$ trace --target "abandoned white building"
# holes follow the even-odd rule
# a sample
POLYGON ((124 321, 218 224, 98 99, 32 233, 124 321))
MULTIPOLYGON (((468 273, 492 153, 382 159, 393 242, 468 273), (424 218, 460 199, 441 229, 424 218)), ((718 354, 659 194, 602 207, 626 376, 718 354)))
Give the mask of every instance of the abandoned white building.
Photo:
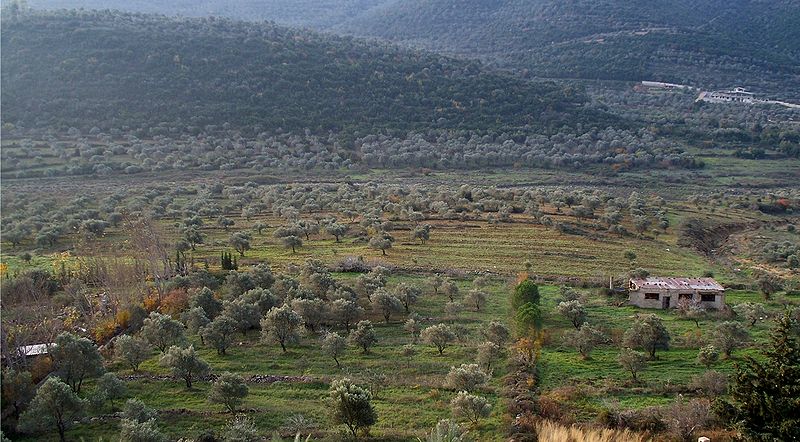
POLYGON ((712 309, 721 309, 725 304, 725 289, 712 278, 683 278, 661 277, 631 278, 628 287, 630 304, 645 308, 656 308, 661 309, 676 308, 681 300, 697 301, 704 307, 712 309))

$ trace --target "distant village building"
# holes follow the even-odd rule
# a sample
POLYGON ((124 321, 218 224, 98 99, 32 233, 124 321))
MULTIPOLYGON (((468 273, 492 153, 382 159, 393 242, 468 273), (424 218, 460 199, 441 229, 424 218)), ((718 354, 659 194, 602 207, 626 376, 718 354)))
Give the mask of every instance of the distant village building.
POLYGON ((731 102, 752 104, 763 101, 756 98, 754 93, 746 91, 744 88, 736 87, 736 88, 726 91, 702 92, 698 98, 698 101, 705 101, 715 103, 731 102))
POLYGON ((632 278, 629 282, 629 298, 630 304, 645 308, 654 308, 661 309, 676 308, 682 300, 697 301, 704 307, 712 309, 721 309, 725 304, 725 289, 712 278, 683 278, 661 277, 648 277, 646 278, 632 278))

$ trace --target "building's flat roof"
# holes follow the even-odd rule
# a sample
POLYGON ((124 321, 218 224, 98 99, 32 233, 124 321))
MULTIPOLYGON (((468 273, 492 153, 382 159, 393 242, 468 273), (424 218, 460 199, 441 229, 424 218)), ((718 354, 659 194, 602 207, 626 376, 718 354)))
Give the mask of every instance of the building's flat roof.
POLYGON ((630 281, 641 289, 666 289, 679 290, 683 289, 694 290, 703 290, 724 291, 724 288, 712 278, 686 278, 664 277, 649 277, 645 278, 634 278, 630 281))

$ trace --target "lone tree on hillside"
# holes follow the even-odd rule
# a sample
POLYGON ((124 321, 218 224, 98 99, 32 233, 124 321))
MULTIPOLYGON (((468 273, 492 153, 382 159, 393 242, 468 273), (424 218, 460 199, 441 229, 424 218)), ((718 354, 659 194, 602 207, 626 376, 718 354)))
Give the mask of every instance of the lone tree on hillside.
POLYGON ((273 307, 261 321, 262 335, 262 341, 277 341, 280 345, 283 351, 286 352, 286 345, 298 341, 300 337, 299 332, 303 322, 302 316, 294 312, 287 303, 280 307, 273 307))
POLYGON ((331 410, 333 424, 344 424, 349 430, 355 439, 359 432, 367 429, 377 422, 377 415, 371 404, 372 396, 369 390, 353 383, 350 379, 345 378, 333 381, 330 388, 328 403, 331 410))
POLYGON ((716 413, 730 423, 748 439, 765 441, 770 440, 800 440, 800 360, 800 345, 796 333, 797 322, 791 318, 791 312, 786 312, 779 320, 771 336, 769 346, 761 351, 763 359, 746 356, 744 362, 736 365, 736 373, 729 388, 728 398, 721 398, 715 405, 716 413))
POLYGON ((669 333, 660 318, 654 314, 647 314, 645 315, 637 315, 631 328, 625 333, 624 340, 626 346, 633 348, 641 348, 648 352, 651 360, 656 360, 656 349, 662 349, 667 350, 669 347, 670 337, 669 333))
POLYGON ((61 442, 65 442, 65 432, 73 422, 85 414, 86 401, 78 397, 76 393, 66 384, 56 377, 49 377, 38 389, 35 396, 24 413, 20 417, 18 429, 29 432, 57 429, 61 442))

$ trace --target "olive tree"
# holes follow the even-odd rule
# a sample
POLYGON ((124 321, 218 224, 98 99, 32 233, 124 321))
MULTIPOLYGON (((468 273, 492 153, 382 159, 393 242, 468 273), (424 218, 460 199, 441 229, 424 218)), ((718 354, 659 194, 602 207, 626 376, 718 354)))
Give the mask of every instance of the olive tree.
POLYGON ((230 245, 243 257, 245 256, 245 252, 251 248, 251 244, 252 236, 245 232, 236 232, 231 235, 229 239, 230 245))
POLYGON ((229 412, 234 413, 237 407, 242 403, 244 399, 249 393, 249 389, 244 380, 240 375, 232 374, 228 372, 224 372, 214 381, 209 391, 208 398, 209 402, 223 405, 229 412))
POLYGON ((335 332, 332 332, 325 335, 322 342, 322 349, 325 354, 333 358, 336 364, 337 368, 341 368, 339 357, 346 351, 347 343, 346 339, 335 332))
POLYGON ((483 329, 482 334, 486 339, 486 340, 495 344, 502 348, 511 337, 511 333, 508 327, 499 321, 493 320, 483 329))
POLYGON ((127 393, 127 388, 124 382, 118 378, 113 372, 106 372, 97 382, 96 393, 98 397, 110 401, 112 411, 116 410, 114 400, 123 398, 127 393))
POLYGON ((364 314, 364 308, 359 305, 356 301, 349 299, 335 299, 332 304, 332 317, 349 333, 353 324, 361 318, 364 314))
POLYGON ((355 329, 351 331, 348 338, 350 342, 362 348, 364 354, 369 353, 369 348, 377 342, 377 336, 371 322, 368 320, 363 320, 358 322, 355 329))
POLYGON ((176 346, 172 346, 162 355, 159 364, 170 369, 173 376, 184 380, 187 389, 191 389, 193 381, 209 374, 211 370, 209 365, 196 354, 193 345, 186 348, 181 348, 176 346))
POLYGON ((488 294, 482 290, 476 289, 472 289, 465 295, 463 303, 474 307, 476 311, 480 311, 481 307, 485 306, 488 298, 488 294))
POLYGON ((581 326, 586 320, 587 313, 580 301, 576 300, 564 301, 559 303, 556 309, 558 313, 566 318, 573 326, 577 330, 581 328, 581 326))
POLYGON ((703 347, 699 350, 697 359, 699 363, 703 365, 707 368, 709 368, 719 360, 719 350, 713 345, 708 345, 703 347))
POLYGON ((644 353, 627 348, 623 348, 618 355, 618 362, 622 368, 631 373, 632 379, 636 382, 638 373, 646 367, 646 356, 644 353))
POLYGON ((577 349, 583 360, 590 359, 591 351, 599 344, 607 341, 607 338, 604 333, 584 322, 579 330, 573 331, 566 335, 568 342, 577 349))
POLYGON ((140 422, 126 419, 120 420, 120 442, 166 442, 170 439, 158 429, 155 419, 140 422))
POLYGON ((712 341, 715 347, 722 351, 726 359, 730 357, 733 351, 738 348, 745 347, 750 340, 750 334, 747 329, 738 322, 730 321, 726 321, 717 325, 713 333, 712 341))
POLYGON ((632 348, 641 348, 648 352, 651 360, 656 359, 656 350, 661 348, 665 350, 669 348, 670 337, 669 333, 660 318, 654 314, 647 314, 645 315, 637 315, 630 329, 626 331, 624 338, 625 346, 632 348))
POLYGON ((329 392, 328 404, 331 410, 332 423, 337 424, 342 424, 346 426, 354 438, 357 437, 359 432, 367 429, 377 421, 377 415, 371 403, 372 395, 369 390, 353 383, 350 379, 344 378, 332 382, 329 392))
POLYGON ((143 322, 143 326, 139 334, 146 339, 149 343, 163 353, 171 346, 180 346, 186 343, 183 324, 173 319, 169 316, 155 312, 151 312, 149 316, 143 322))
POLYGON ((736 314, 746 319, 750 326, 753 327, 757 321, 762 320, 767 316, 767 312, 763 304, 759 303, 745 302, 732 307, 736 314))
POLYGON ((74 421, 84 415, 86 406, 86 401, 78 397, 73 389, 56 377, 49 377, 38 389, 33 399, 26 410, 20 417, 18 426, 21 431, 30 432, 35 432, 54 429, 58 432, 61 442, 65 442, 65 433, 74 421))
POLYGON ((390 249, 394 241, 393 237, 387 233, 382 232, 372 237, 369 241, 369 246, 376 250, 380 250, 385 257, 386 254, 386 250, 390 249))
POLYGON ((460 391, 451 401, 450 405, 453 415, 457 418, 465 418, 473 424, 477 425, 481 418, 487 418, 491 413, 491 406, 486 398, 479 396, 470 394, 465 391, 460 391))
POLYGON ((115 357, 119 360, 123 361, 132 368, 134 372, 138 371, 139 365, 150 357, 151 352, 151 348, 148 342, 144 339, 127 335, 121 335, 114 340, 114 347, 115 357))
POLYGON ((480 368, 478 364, 462 364, 458 367, 451 367, 445 379, 445 386, 453 390, 458 391, 464 390, 468 391, 472 391, 485 385, 490 380, 491 376, 480 368))
POLYGON ((238 330, 238 322, 226 315, 221 315, 199 330, 204 342, 214 348, 219 355, 225 355, 227 350, 234 343, 234 335, 238 330))
POLYGON ((55 339, 55 345, 50 352, 56 374, 78 394, 85 379, 99 376, 105 372, 102 358, 96 345, 86 337, 79 337, 70 333, 62 333, 55 339))
POLYGON ((420 336, 423 342, 432 345, 436 347, 440 355, 442 355, 445 348, 456 339, 456 335, 448 325, 444 324, 438 324, 426 328, 421 332, 420 336))
POLYGON ((300 337, 300 328, 303 323, 303 318, 293 310, 287 303, 280 307, 273 307, 261 321, 262 334, 261 339, 266 342, 278 342, 283 352, 287 351, 286 344, 297 342, 300 337))
POLYGON ((334 236, 337 243, 340 242, 340 238, 346 234, 349 229, 347 225, 341 224, 337 222, 333 222, 328 224, 325 228, 326 232, 331 235, 334 236))
POLYGON ((206 316, 209 320, 213 320, 216 316, 222 312, 223 308, 223 303, 214 297, 212 290, 207 287, 203 287, 192 296, 189 304, 190 308, 200 307, 204 311, 206 316))
POLYGON ((496 344, 492 342, 487 341, 480 344, 477 348, 477 362, 482 365, 485 366, 487 371, 491 369, 492 364, 494 360, 498 359, 502 354, 502 349, 496 344))
POLYGON ((140 400, 135 398, 127 400, 123 407, 122 416, 123 419, 139 422, 144 422, 156 418, 157 414, 156 410, 148 407, 140 400))
POLYGON ((403 307, 402 302, 396 297, 382 289, 378 289, 372 296, 371 303, 374 310, 382 313, 386 323, 388 323, 392 314, 402 311, 403 307))
POLYGON ((395 296, 399 299, 402 304, 404 308, 406 313, 409 313, 411 306, 417 303, 418 300, 422 293, 421 289, 413 285, 405 283, 399 283, 395 288, 394 292, 395 296))

